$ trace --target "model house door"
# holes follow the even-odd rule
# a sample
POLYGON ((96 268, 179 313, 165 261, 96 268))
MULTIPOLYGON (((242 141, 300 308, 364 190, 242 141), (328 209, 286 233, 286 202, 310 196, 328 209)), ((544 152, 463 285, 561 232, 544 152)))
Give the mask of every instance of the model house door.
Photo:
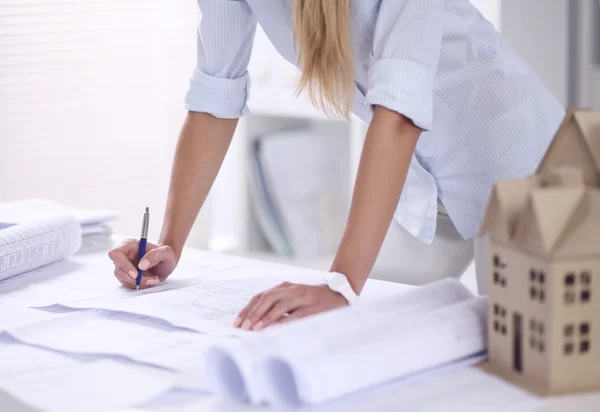
POLYGON ((513 369, 517 372, 522 372, 522 356, 523 344, 522 321, 522 317, 519 313, 514 313, 513 316, 513 369))

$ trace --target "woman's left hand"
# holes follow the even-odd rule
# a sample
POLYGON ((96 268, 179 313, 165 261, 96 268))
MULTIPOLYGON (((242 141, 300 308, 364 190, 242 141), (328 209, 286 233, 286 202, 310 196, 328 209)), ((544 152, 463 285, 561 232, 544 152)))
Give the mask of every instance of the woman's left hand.
POLYGON ((285 282, 280 285, 266 291, 255 296, 250 302, 240 313, 234 322, 234 326, 247 330, 261 330, 275 323, 282 323, 348 305, 348 301, 340 294, 331 290, 327 285, 307 285, 293 284, 285 282))

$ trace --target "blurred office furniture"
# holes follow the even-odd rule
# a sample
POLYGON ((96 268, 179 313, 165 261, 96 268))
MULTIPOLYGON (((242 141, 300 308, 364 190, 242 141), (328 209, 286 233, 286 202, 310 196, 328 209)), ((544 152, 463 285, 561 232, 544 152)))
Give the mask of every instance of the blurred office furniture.
POLYGON ((251 161, 254 165, 250 175, 250 198, 257 200, 250 205, 252 216, 256 218, 260 231, 271 250, 282 256, 300 258, 316 258, 335 253, 343 232, 350 200, 348 175, 349 171, 348 138, 343 134, 336 134, 334 130, 319 131, 312 128, 300 128, 267 134, 254 138, 252 145, 251 161))

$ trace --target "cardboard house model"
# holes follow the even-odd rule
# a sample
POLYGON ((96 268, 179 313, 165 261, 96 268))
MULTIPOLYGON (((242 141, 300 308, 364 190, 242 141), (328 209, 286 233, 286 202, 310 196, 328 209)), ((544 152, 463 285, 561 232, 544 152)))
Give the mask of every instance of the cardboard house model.
POLYGON ((557 394, 600 388, 600 270, 600 112, 579 111, 570 112, 543 160, 536 176, 520 180, 498 182, 494 188, 482 228, 490 234, 490 301, 488 321, 488 369, 514 383, 541 394, 557 394))

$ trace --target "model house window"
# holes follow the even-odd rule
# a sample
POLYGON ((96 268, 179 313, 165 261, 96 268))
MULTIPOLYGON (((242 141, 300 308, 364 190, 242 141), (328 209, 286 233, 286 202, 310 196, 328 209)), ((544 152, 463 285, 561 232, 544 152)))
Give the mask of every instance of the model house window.
POLYGON ((591 294, 592 293, 588 290, 582 290, 581 293, 581 301, 582 303, 586 303, 590 300, 591 294))
POLYGON ((567 355, 571 355, 574 347, 572 342, 569 342, 564 345, 564 354, 567 355))
POLYGON ((503 269, 506 269, 506 264, 499 255, 494 255, 493 262, 494 269, 493 278, 494 284, 502 287, 506 287, 507 280, 503 273, 503 269))
POLYGON ((564 295, 564 299, 566 304, 572 304, 575 300, 575 293, 572 291, 566 291, 564 295))
POLYGON ((591 276, 591 272, 587 271, 582 271, 579 277, 581 288, 580 299, 582 303, 588 303, 591 299, 591 283, 592 281, 591 276))
POLYGON ((544 322, 534 319, 530 319, 530 347, 534 350, 543 353, 545 349, 545 341, 544 337, 545 331, 544 322))
POLYGON ((502 335, 506 335, 507 331, 506 321, 506 317, 507 313, 505 308, 497 304, 494 304, 494 332, 502 335))
POLYGON ((580 280, 581 284, 585 286, 589 286, 591 283, 591 273, 588 271, 582 271, 580 275, 580 280))
POLYGON ((575 283, 575 275, 572 273, 567 273, 567 275, 565 277, 565 285, 568 286, 573 286, 575 283))
POLYGON ((568 338, 568 337, 572 337, 574 333, 574 326, 573 324, 569 324, 565 326, 564 331, 564 336, 568 338))
POLYGON ((580 341, 579 346, 579 350, 580 354, 583 354, 589 352, 590 346, 589 333, 590 335, 590 325, 588 322, 584 322, 579 325, 579 337, 580 341))
POLYGON ((577 349, 580 354, 584 354, 589 352, 590 348, 590 331, 591 327, 589 322, 583 322, 578 325, 570 324, 565 325, 564 330, 564 336, 565 342, 563 348, 564 356, 574 354, 577 349))
POLYGON ((586 270, 577 275, 573 272, 569 272, 565 274, 564 281, 565 290, 564 295, 564 301, 566 305, 574 304, 578 295, 580 303, 588 303, 591 299, 591 284, 592 280, 590 271, 586 270))
POLYGON ((494 267, 499 269, 503 269, 506 268, 506 264, 499 255, 495 255, 494 258, 494 267))
POLYGON ((541 302, 545 302, 545 291, 546 275, 544 271, 537 270, 532 268, 529 273, 530 283, 530 290, 529 292, 531 300, 535 300, 541 302))
POLYGON ((567 272, 564 278, 565 291, 564 294, 564 300, 565 304, 570 305, 574 303, 576 298, 575 289, 575 285, 576 277, 573 272, 567 272))

